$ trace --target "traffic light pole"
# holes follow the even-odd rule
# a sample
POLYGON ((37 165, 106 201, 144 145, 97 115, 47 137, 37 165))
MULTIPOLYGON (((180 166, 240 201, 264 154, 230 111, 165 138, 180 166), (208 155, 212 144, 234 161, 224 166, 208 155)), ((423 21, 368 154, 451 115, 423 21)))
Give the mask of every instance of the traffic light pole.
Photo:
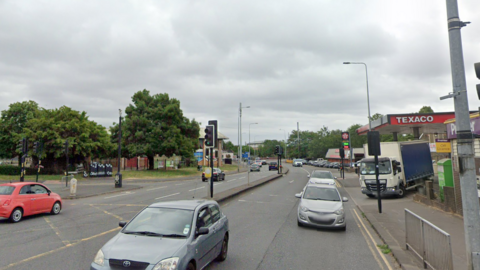
MULTIPOLYGON (((211 174, 210 189, 210 197, 213 198, 213 176, 214 172, 213 171, 214 167, 213 162, 213 148, 211 148, 210 159, 211 174)), ((217 174, 217 181, 219 177, 217 174)))
POLYGON ((66 146, 65 150, 66 158, 66 169, 65 173, 66 181, 66 187, 68 187, 68 167, 69 163, 68 146, 68 138, 65 143, 65 148, 66 146))
POLYGON ((458 7, 457 0, 447 0, 446 3, 451 65, 453 92, 454 93, 440 99, 453 97, 454 101, 457 135, 457 142, 458 164, 454 167, 457 167, 459 172, 462 199, 467 259, 467 269, 471 269, 480 270, 480 208, 477 194, 474 152, 473 143, 473 135, 471 131, 465 73, 461 35, 461 28, 467 24, 459 19, 458 7))

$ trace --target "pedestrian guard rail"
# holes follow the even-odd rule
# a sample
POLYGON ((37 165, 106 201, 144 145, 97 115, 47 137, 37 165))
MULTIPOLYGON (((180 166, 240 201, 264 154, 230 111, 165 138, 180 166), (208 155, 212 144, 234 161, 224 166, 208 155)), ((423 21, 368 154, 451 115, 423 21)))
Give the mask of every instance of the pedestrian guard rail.
POLYGON ((425 270, 429 265, 432 269, 447 270, 453 270, 453 259, 450 235, 433 224, 407 209, 405 209, 405 220, 406 242, 406 250, 412 250, 422 260, 425 270))

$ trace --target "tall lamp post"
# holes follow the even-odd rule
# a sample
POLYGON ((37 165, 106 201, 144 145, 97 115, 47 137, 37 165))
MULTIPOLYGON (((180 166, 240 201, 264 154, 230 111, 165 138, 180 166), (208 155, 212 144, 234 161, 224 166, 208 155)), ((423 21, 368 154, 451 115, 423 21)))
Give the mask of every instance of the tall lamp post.
POLYGON ((370 111, 369 94, 368 80, 368 76, 367 65, 365 63, 361 62, 343 62, 343 64, 360 64, 365 66, 366 78, 367 96, 368 112, 369 130, 370 132, 371 130, 371 118, 370 111))
POLYGON ((118 141, 118 163, 117 161, 118 167, 118 171, 115 177, 115 188, 121 188, 122 186, 122 176, 120 171, 121 163, 121 143, 122 131, 121 127, 122 117, 122 111, 123 110, 119 109, 119 122, 118 141))
POLYGON ((239 146, 238 153, 239 160, 238 163, 238 173, 240 169, 240 163, 242 159, 242 131, 241 133, 242 128, 242 124, 241 120, 242 114, 242 108, 250 108, 250 106, 242 107, 242 103, 240 101, 239 108, 239 120, 238 127, 239 125, 238 136, 239 141, 238 146, 239 146))
POLYGON ((280 129, 278 130, 283 130, 284 132, 284 139, 285 153, 285 159, 287 159, 287 152, 286 137, 286 131, 284 129, 280 129))
POLYGON ((250 123, 249 126, 249 157, 250 155, 250 150, 251 146, 250 145, 250 128, 252 124, 259 124, 257 123, 250 123))

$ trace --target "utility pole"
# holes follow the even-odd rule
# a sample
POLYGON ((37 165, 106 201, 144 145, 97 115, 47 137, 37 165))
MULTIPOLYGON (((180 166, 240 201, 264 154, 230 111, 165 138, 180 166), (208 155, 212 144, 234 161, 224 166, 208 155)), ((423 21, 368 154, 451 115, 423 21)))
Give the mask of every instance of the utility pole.
POLYGON ((297 138, 298 148, 298 152, 299 156, 296 158, 300 158, 300 146, 299 131, 299 122, 297 122, 297 138))
POLYGON ((463 210, 465 237, 467 256, 467 269, 471 269, 480 270, 480 210, 477 191, 473 142, 473 135, 470 126, 470 121, 466 83, 461 35, 461 28, 465 26, 469 23, 460 21, 459 17, 457 0, 447 0, 447 13, 452 79, 453 89, 453 93, 439 99, 454 98, 454 102, 457 133, 457 139, 458 167, 459 171, 463 210))

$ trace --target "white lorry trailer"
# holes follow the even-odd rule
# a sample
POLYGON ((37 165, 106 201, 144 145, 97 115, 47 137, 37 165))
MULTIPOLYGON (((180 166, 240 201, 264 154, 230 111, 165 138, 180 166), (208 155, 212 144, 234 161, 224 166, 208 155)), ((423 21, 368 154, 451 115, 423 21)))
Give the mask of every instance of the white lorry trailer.
MULTIPOLYGON (((428 142, 422 141, 409 141, 407 142, 384 142, 380 143, 381 154, 378 158, 379 170, 379 178, 381 195, 394 195, 398 197, 403 197, 406 190, 415 188, 419 186, 424 186, 425 179, 431 178, 434 174, 430 149, 428 142)), ((368 156, 368 145, 364 144, 365 158, 359 162, 360 183, 362 192, 369 197, 373 197, 377 195, 377 186, 376 182, 374 156, 368 156)))

